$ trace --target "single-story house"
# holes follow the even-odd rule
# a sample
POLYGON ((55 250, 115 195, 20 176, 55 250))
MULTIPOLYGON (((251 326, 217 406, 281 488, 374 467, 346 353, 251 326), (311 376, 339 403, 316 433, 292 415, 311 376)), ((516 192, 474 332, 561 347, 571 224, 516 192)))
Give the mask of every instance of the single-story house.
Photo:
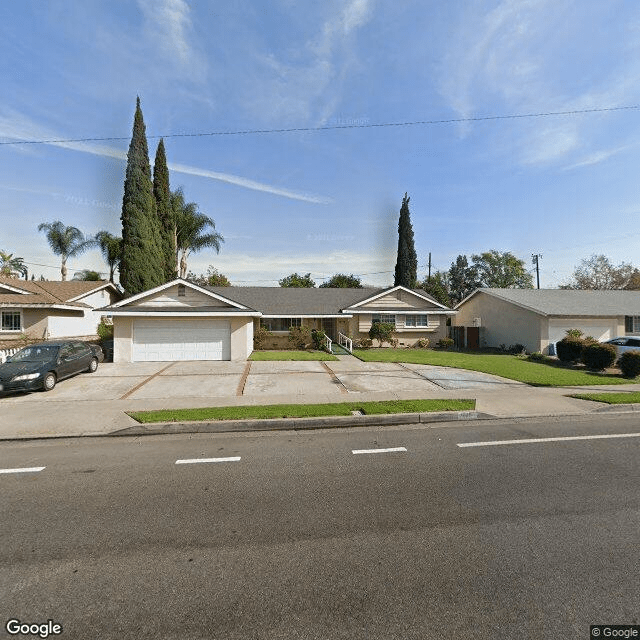
POLYGON ((113 283, 104 281, 30 281, 4 277, 0 277, 0 341, 18 340, 22 334, 37 339, 48 339, 70 337, 97 336, 97 327, 104 312, 97 312, 96 309, 115 303, 123 297, 113 283))
POLYGON ((454 307, 458 311, 454 326, 479 328, 479 346, 495 347, 522 344, 531 352, 549 353, 549 347, 565 337, 568 329, 579 329, 587 336, 591 336, 600 341, 627 335, 640 335, 640 291, 614 290, 510 289, 482 288, 476 290, 454 307))
POLYGON ((446 318, 457 313, 440 304, 423 291, 407 289, 399 286, 387 288, 293 288, 271 287, 200 287, 181 278, 133 296, 102 309, 113 317, 114 333, 114 362, 196 360, 246 360, 252 351, 254 330, 263 325, 272 333, 266 347, 286 346, 290 326, 304 326, 323 330, 335 342, 340 333, 353 339, 366 337, 373 322, 394 323, 400 345, 409 347, 422 337, 434 342, 447 335, 446 318))

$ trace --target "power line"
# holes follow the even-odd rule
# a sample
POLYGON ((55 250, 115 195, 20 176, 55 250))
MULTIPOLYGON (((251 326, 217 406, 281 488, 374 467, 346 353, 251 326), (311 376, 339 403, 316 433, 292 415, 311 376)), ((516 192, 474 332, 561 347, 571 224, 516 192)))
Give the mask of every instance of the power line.
MULTIPOLYGON (((237 135, 272 134, 303 132, 316 132, 346 129, 360 129, 430 125, 448 124, 489 121, 566 116, 640 109, 640 105, 627 105, 623 106, 556 111, 469 117, 398 122, 373 123, 332 125, 316 127, 306 127, 267 129, 255 129, 224 131, 181 133, 147 136, 148 139, 192 137, 203 137, 237 135)), ((118 141, 130 140, 130 136, 114 137, 96 137, 61 139, 31 140, 24 140, 0 142, 0 145, 48 144, 67 143, 118 141)))

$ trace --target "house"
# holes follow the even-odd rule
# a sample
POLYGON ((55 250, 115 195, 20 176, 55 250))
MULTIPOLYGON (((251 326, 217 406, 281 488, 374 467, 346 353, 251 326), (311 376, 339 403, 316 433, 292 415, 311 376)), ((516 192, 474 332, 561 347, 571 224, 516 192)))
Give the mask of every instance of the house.
MULTIPOLYGON (((469 327, 478 328, 480 346, 497 347, 504 345, 522 344, 531 352, 549 353, 549 347, 565 337, 568 329, 579 329, 587 336, 591 336, 600 341, 624 335, 640 335, 640 291, 612 290, 582 290, 510 289, 485 288, 476 290, 455 307, 458 312, 454 325, 467 328, 467 347, 469 343, 469 327)), ((451 330, 456 334, 456 327, 451 330)))
POLYGON ((252 351, 254 330, 263 325, 272 333, 266 347, 288 346, 287 338, 290 326, 303 326, 324 330, 332 340, 337 340, 340 333, 355 339, 367 336, 373 322, 389 322, 395 325, 399 344, 409 346, 421 338, 428 338, 433 342, 447 335, 446 318, 457 313, 440 304, 422 291, 402 287, 380 288, 359 288, 201 287, 180 278, 153 289, 130 297, 101 310, 114 316, 114 362, 194 360, 246 360, 252 351))
POLYGON ((23 333, 34 339, 44 339, 72 337, 97 336, 97 327, 104 312, 97 312, 96 309, 116 302, 123 296, 113 284, 105 281, 29 281, 12 278, 0 277, 0 340, 4 342, 19 339, 23 333))

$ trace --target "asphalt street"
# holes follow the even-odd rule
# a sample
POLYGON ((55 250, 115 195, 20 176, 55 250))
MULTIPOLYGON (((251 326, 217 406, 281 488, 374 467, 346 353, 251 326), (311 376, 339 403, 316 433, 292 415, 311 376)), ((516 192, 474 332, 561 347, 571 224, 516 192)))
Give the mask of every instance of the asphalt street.
POLYGON ((589 638, 589 624, 640 624, 640 464, 640 425, 636 415, 611 415, 519 420, 295 432, 0 442, 0 616, 3 626, 9 618, 28 623, 56 622, 63 626, 62 638, 211 638, 230 639, 263 638, 423 638, 589 638), (595 435, 623 437, 589 439, 547 440, 595 435), (507 441, 493 447, 481 443, 507 441))

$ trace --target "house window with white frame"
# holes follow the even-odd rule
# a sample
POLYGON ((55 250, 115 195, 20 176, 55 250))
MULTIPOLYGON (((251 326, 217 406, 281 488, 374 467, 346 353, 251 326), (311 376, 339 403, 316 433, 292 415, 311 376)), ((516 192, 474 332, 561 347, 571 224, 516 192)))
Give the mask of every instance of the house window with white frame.
POLYGON ((405 327, 425 328, 429 326, 429 320, 427 315, 423 314, 418 314, 416 315, 409 315, 405 316, 405 327))
POLYGON ((384 324, 390 324, 394 326, 396 323, 394 314, 372 314, 372 325, 377 323, 384 324))
POLYGON ((1 313, 1 323, 0 330, 4 332, 16 331, 17 332, 22 330, 21 312, 18 310, 3 310, 1 313))
POLYGON ((640 333, 640 316, 625 316, 625 333, 640 333))
POLYGON ((302 318, 261 318, 261 327, 265 328, 269 331, 274 332, 288 332, 291 327, 301 327, 302 323, 302 318))

